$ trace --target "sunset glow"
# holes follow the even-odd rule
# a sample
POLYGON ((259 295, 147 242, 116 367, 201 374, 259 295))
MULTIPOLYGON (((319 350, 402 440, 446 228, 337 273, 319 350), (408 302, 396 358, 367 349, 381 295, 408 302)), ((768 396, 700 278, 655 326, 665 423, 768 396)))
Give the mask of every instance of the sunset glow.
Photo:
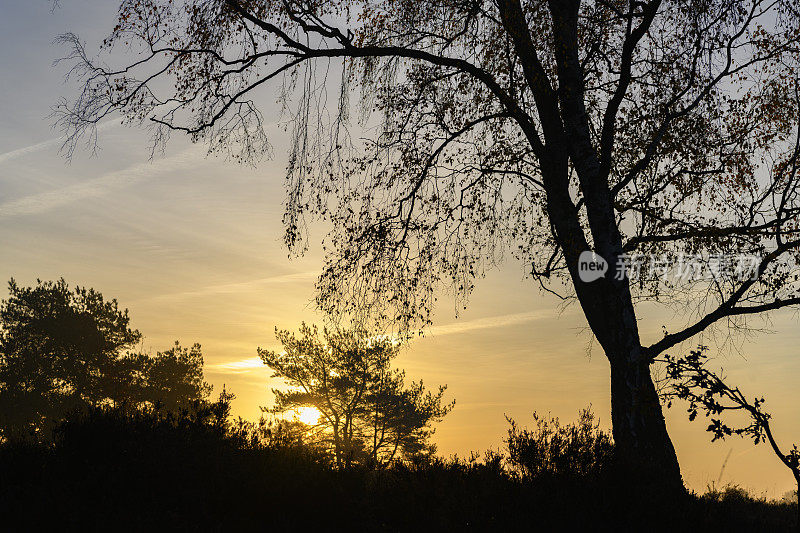
POLYGON ((302 407, 297 410, 296 415, 296 419, 306 425, 312 426, 316 425, 321 415, 320 411, 314 407, 302 407))
MULTIPOLYGON (((3 58, 7 81, 0 103, 0 272, 3 287, 13 277, 22 286, 63 278, 72 287, 93 287, 129 311, 131 327, 143 333, 137 348, 150 354, 179 342, 184 346, 202 345, 204 378, 213 388, 212 399, 224 390, 233 394, 232 415, 253 422, 277 405, 273 391, 287 388, 256 350, 281 350, 275 329, 295 329, 303 322, 325 326, 337 321, 316 308, 326 255, 336 243, 355 241, 347 231, 328 239, 328 221, 308 220, 306 247, 294 255, 285 245, 286 168, 292 166, 292 145, 278 95, 281 78, 267 81, 246 98, 257 102, 270 152, 251 165, 241 165, 176 132, 164 150, 151 157, 152 132, 122 126, 115 116, 99 123, 97 156, 80 144, 68 165, 59 149, 63 142, 47 117, 53 104, 77 93, 76 86, 62 82, 66 70, 52 61, 65 52, 51 46, 54 36, 69 30, 94 47, 115 25, 119 2, 63 2, 54 13, 50 1, 8 2, 0 21, 0 50, 24 50, 24 56, 3 58)), ((510 417, 522 427, 533 425, 533 411, 569 421, 590 404, 600 428, 612 432, 611 367, 570 283, 555 277, 545 291, 533 276, 532 258, 493 238, 503 224, 478 226, 467 231, 453 233, 452 242, 479 234, 497 257, 474 262, 486 270, 463 282, 475 290, 462 294, 444 283, 423 295, 433 308, 430 327, 401 346, 394 367, 408 372, 408 381, 447 385, 447 400, 458 399, 455 408, 430 436, 441 458, 503 447, 510 417)), ((677 356, 707 344, 715 367, 750 396, 765 396, 776 439, 786 447, 800 439, 800 405, 797 385, 800 374, 800 332, 797 310, 755 301, 746 307, 769 309, 769 315, 731 315, 742 320, 729 330, 726 319, 670 346, 669 354, 677 356)), ((711 443, 702 414, 694 424, 687 420, 687 405, 678 401, 657 420, 666 424, 686 487, 699 492, 733 483, 758 495, 776 499, 796 488, 795 480, 768 447, 735 436, 711 443)), ((714 308, 704 297, 690 305, 678 298, 666 304, 636 299, 636 350, 661 343, 667 334, 686 329, 714 308)), ((316 407, 291 405, 279 418, 305 436, 326 431, 325 425, 337 418, 326 402, 314 399, 316 407)), ((541 232, 549 243, 551 227, 546 217, 525 216, 521 234, 541 232)), ((662 362, 653 356, 643 366, 663 376, 662 362)), ((517 201, 539 205, 539 193, 523 192, 517 201)), ((586 198, 565 186, 565 198, 581 205, 586 198)), ((625 225, 639 226, 628 214, 615 214, 625 225)), ((463 204, 491 205, 488 195, 463 204)), ((439 181, 426 193, 440 200, 439 181)), ((405 214, 403 201, 385 212, 405 214)), ((352 276, 340 285, 366 286, 352 276)), ((599 286, 605 269, 586 282, 599 286)), ((354 125, 352 139, 369 135, 354 125)), ((629 359, 621 368, 633 367, 645 359, 629 359)), ((425 203, 429 213, 451 213, 425 203)), ((484 101, 458 94, 457 102, 484 101)), ((342 74, 332 62, 331 80, 342 74)), ((681 299, 696 289, 680 287, 681 299)), ((797 228, 800 206, 791 215, 797 228)), ((696 124, 725 122, 717 117, 696 124)), ((499 137, 517 138, 498 128, 499 137)), ((431 133, 432 147, 443 141, 431 133)), ((471 141, 464 150, 485 145, 471 141)), ((670 240, 655 234, 652 243, 670 240)), ((689 219, 703 218, 687 209, 689 219)), ((361 220, 358 212, 345 220, 361 220)), ((616 269, 614 260, 603 268, 616 269)))

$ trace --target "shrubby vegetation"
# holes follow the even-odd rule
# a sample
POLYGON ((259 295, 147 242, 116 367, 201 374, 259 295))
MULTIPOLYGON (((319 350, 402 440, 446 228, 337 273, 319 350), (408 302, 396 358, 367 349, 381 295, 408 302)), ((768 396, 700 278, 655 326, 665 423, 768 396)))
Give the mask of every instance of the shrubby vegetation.
POLYGON ((562 425, 557 418, 543 417, 534 412, 533 417, 535 427, 531 430, 518 427, 517 423, 509 418, 510 427, 508 433, 507 443, 509 456, 508 461, 514 472, 518 473, 523 479, 570 478, 579 480, 596 479, 608 473, 612 467, 613 455, 613 442, 611 436, 600 429, 590 408, 580 411, 577 423, 562 425))
POLYGON ((230 418, 230 395, 225 393, 215 402, 197 403, 176 413, 152 407, 95 406, 60 423, 51 445, 32 441, 0 444, 0 521, 11 530, 63 529, 184 530, 216 531, 270 529, 381 531, 510 531, 629 528, 646 519, 655 529, 704 530, 793 531, 793 506, 754 498, 735 488, 682 497, 633 490, 617 482, 592 450, 613 446, 599 431, 586 432, 587 413, 576 424, 558 425, 536 423, 532 429, 511 428, 508 449, 465 458, 429 456, 394 462, 379 470, 360 465, 337 469, 330 454, 299 442, 279 423, 253 424, 230 418), (580 468, 554 450, 584 450, 580 468))
MULTIPOLYGON (((772 431, 771 420, 772 416, 764 410, 765 399, 761 397, 749 397, 737 387, 728 384, 724 376, 709 369, 707 347, 701 345, 684 357, 665 356, 664 361, 668 381, 663 396, 671 407, 673 399, 685 400, 688 404, 689 421, 695 420, 701 411, 710 422, 706 429, 712 436, 712 442, 733 435, 752 438, 756 445, 766 441, 779 461, 791 471, 799 490, 800 488, 800 450, 796 443, 790 448, 778 443, 772 431), (739 411, 748 414, 749 424, 733 428, 721 418, 723 414, 731 411, 739 411)), ((798 525, 800 528, 800 501, 796 498, 799 491, 795 491, 795 498, 787 498, 794 501, 796 505, 798 525)))

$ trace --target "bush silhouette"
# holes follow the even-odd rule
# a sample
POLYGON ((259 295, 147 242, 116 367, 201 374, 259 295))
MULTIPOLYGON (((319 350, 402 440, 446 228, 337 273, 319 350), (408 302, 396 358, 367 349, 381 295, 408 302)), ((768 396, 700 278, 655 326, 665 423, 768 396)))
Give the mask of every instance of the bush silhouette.
POLYGON ((578 421, 562 426, 557 418, 543 417, 534 412, 533 417, 536 427, 531 430, 519 428, 514 419, 506 418, 510 424, 506 441, 509 454, 509 462, 515 472, 527 479, 556 478, 573 478, 577 479, 596 478, 609 471, 612 465, 614 446, 610 435, 600 429, 596 423, 591 408, 580 410, 578 421))

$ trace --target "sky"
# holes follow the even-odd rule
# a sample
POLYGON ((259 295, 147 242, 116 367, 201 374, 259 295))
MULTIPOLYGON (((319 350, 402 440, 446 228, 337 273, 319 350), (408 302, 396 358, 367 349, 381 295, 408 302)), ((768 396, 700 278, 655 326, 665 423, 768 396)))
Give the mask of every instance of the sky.
MULTIPOLYGON (((147 133, 110 122, 101 128, 98 154, 80 148, 69 163, 59 152, 61 141, 48 115, 59 98, 74 95, 74 86, 64 82, 64 68, 52 64, 63 52, 51 41, 65 31, 76 32, 92 49, 112 27, 116 1, 66 0, 53 12, 48 0, 0 1, 0 280, 14 278, 23 285, 63 277, 72 285, 91 286, 130 310, 133 326, 144 334, 143 350, 164 350, 175 340, 203 345, 206 377, 219 393, 223 386, 235 394, 234 413, 255 420, 262 406, 272 405, 271 387, 278 385, 256 355, 257 347, 278 349, 273 328, 296 329, 302 321, 322 323, 323 317, 314 310, 314 282, 322 266, 321 235, 313 235, 307 255, 291 259, 282 243, 283 179, 288 147, 285 134, 275 125, 268 128, 274 155, 253 168, 206 156, 204 148, 175 137, 164 155, 149 159, 147 133)), ((456 398, 456 408, 438 427, 434 438, 442 455, 501 448, 507 425, 505 415, 530 426, 532 411, 574 421, 580 409, 591 405, 603 428, 610 428, 609 368, 605 356, 587 333, 581 311, 575 305, 562 309, 555 298, 540 291, 517 262, 508 261, 479 281, 467 310, 455 318, 455 303, 443 294, 430 333, 404 348, 395 363, 412 379, 422 379, 430 386, 448 384, 447 399, 456 398)), ((800 333, 796 312, 786 311, 770 315, 769 331, 714 351, 715 364, 749 395, 765 395, 779 442, 800 442, 800 403, 797 399, 800 370, 800 333)), ((793 487, 793 478, 766 446, 735 438, 711 444, 702 419, 689 424, 682 404, 665 412, 687 486, 702 493, 709 485, 735 483, 759 495, 779 497, 793 487)), ((643 342, 659 339, 664 324, 675 330, 684 322, 662 310, 646 307, 639 309, 643 342)), ((263 112, 268 120, 277 120, 277 114, 269 102, 263 112)))

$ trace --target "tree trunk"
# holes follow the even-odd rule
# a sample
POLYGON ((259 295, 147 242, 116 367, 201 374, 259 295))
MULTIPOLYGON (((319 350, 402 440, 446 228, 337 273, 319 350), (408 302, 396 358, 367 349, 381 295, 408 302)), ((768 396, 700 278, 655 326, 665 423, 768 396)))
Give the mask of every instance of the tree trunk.
POLYGON ((668 434, 659 398, 650 374, 649 364, 638 357, 639 354, 621 353, 610 355, 611 375, 611 395, 613 434, 616 446, 617 462, 628 478, 634 477, 632 485, 642 487, 649 486, 666 488, 666 490, 683 488, 679 465, 674 447, 668 434))
POLYGON ((796 529, 800 532, 800 475, 799 477, 796 472, 795 475, 797 490, 795 496, 795 506, 797 522, 796 525, 796 529))
POLYGON ((333 425, 334 447, 334 452, 336 464, 337 468, 342 468, 342 456, 343 452, 342 448, 342 444, 339 432, 339 424, 338 419, 335 420, 333 425))
MULTIPOLYGON (((650 359, 642 353, 637 321, 627 279, 614 279, 614 275, 608 275, 589 284, 576 279, 576 287, 587 321, 605 352, 611 367, 611 388, 612 422, 618 467, 630 486, 670 491, 683 489, 680 469, 674 447, 668 434, 659 397, 650 373, 650 359)), ((614 257, 610 252, 607 256, 614 257)))

